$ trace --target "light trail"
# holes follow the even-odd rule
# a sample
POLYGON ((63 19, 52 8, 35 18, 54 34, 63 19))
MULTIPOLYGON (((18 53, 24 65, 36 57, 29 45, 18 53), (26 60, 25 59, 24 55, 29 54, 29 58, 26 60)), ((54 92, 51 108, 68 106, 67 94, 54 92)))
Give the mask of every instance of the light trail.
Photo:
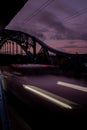
POLYGON ((58 85, 64 86, 70 88, 71 88, 85 92, 87 92, 87 88, 82 86, 77 85, 64 82, 60 81, 58 81, 57 84, 58 85))
POLYGON ((68 100, 54 94, 46 91, 42 89, 38 88, 34 86, 28 85, 24 85, 23 83, 23 88, 39 96, 40 96, 49 101, 56 104, 57 105, 63 108, 70 109, 74 108, 71 106, 72 104, 75 105, 76 105, 76 104, 68 100))

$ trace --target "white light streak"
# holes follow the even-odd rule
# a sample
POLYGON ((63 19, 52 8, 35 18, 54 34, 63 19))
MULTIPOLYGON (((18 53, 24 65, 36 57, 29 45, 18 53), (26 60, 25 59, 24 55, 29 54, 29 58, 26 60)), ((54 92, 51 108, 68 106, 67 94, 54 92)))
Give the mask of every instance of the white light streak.
POLYGON ((77 85, 64 82, 59 81, 58 80, 57 85, 59 85, 71 88, 85 92, 87 92, 87 88, 82 86, 77 85))
MULTIPOLYGON (((30 85, 23 85, 24 88, 27 89, 28 91, 33 92, 34 94, 36 94, 52 102, 52 103, 55 103, 57 105, 61 107, 66 108, 66 109, 72 109, 72 106, 70 106, 69 104, 65 103, 65 99, 64 102, 63 101, 60 101, 64 99, 62 97, 59 97, 59 96, 55 95, 56 98, 53 97, 54 94, 51 93, 41 89, 30 85), (60 98, 61 100, 58 100, 58 98, 60 98), (53 95, 51 96, 51 95, 53 95), (56 98, 57 98, 57 99, 56 98)), ((69 103, 70 101, 67 101, 69 103)))

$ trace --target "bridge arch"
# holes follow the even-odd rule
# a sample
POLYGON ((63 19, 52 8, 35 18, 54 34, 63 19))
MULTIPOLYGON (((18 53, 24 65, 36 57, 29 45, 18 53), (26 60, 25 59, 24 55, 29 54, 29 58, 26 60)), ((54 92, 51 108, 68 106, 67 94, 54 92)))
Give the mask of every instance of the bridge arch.
POLYGON ((29 58, 32 59, 32 62, 37 63, 45 63, 45 62, 49 64, 53 64, 54 61, 53 60, 51 56, 49 55, 55 56, 56 58, 56 64, 59 58, 59 57, 63 56, 62 57, 68 58, 72 56, 72 54, 61 52, 57 50, 52 48, 37 38, 29 34, 19 31, 5 29, 1 32, 0 33, 0 48, 2 48, 7 41, 10 41, 17 44, 19 46, 20 46, 29 58))

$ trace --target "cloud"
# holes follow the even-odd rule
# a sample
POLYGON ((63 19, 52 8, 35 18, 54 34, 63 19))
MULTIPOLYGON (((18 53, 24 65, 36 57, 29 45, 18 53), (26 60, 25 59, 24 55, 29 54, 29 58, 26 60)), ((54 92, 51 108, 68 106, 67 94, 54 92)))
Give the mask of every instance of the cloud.
POLYGON ((65 49, 61 47, 62 48, 55 48, 59 50, 57 51, 65 52, 65 49))
POLYGON ((73 45, 67 45, 62 48, 87 48, 87 46, 83 46, 73 45))
POLYGON ((39 21, 46 26, 47 29, 48 27, 49 33, 50 35, 50 29, 53 29, 55 34, 55 35, 52 36, 52 34, 50 38, 53 39, 51 38, 56 39, 58 39, 56 40, 61 39, 69 39, 73 40, 78 39, 86 40, 87 39, 87 35, 85 33, 85 35, 74 31, 65 26, 64 25, 62 22, 58 21, 58 19, 56 19, 56 16, 50 12, 48 11, 44 11, 46 12, 43 12, 42 16, 39 17, 38 20, 39 21))
POLYGON ((73 40, 68 43, 70 44, 75 44, 77 42, 73 40))
POLYGON ((63 1, 63 2, 61 0, 55 1, 55 3, 53 7, 54 7, 55 12, 59 13, 57 12, 61 13, 59 12, 66 14, 68 16, 73 15, 73 13, 77 12, 76 9, 69 5, 69 2, 63 1))
POLYGON ((67 45, 62 48, 77 48, 79 46, 75 45, 67 45))
MULTIPOLYGON (((71 40, 76 40, 78 39, 83 40, 87 40, 87 33, 85 32, 81 33, 81 26, 80 28, 81 22, 79 19, 79 26, 78 24, 78 20, 76 26, 74 24, 74 28, 72 25, 68 25, 68 22, 66 27, 65 23, 62 19, 65 17, 74 15, 73 14, 73 13, 78 12, 78 5, 77 8, 73 8, 75 7, 74 4, 75 3, 78 3, 78 0, 77 2, 74 0, 74 2, 72 0, 72 4, 69 0, 64 1, 62 0, 56 0, 50 5, 42 10, 41 11, 41 12, 37 14, 39 15, 35 15, 29 22, 29 17, 31 13, 32 16, 32 12, 35 11, 36 7, 38 9, 37 7, 41 7, 38 5, 40 4, 45 0, 42 0, 42 2, 39 0, 37 2, 33 0, 33 2, 28 2, 25 7, 27 8, 23 8, 21 12, 19 13, 18 14, 14 19, 8 26, 8 28, 11 28, 17 30, 23 31, 32 35, 36 36, 36 37, 41 39, 42 40, 58 40, 62 39, 71 40), (27 23, 26 20, 23 19, 27 19, 27 23), (13 27, 10 26, 12 25, 13 27), (30 9, 30 13, 29 11, 30 9)), ((84 26, 82 23, 82 27, 85 27, 82 30, 82 31, 86 30, 85 26, 86 24, 85 22, 84 26)), ((69 43, 72 44, 74 44, 74 42, 69 43)), ((81 3, 83 2, 81 1, 80 1, 81 3)), ((82 22, 83 24, 83 21, 82 22)))

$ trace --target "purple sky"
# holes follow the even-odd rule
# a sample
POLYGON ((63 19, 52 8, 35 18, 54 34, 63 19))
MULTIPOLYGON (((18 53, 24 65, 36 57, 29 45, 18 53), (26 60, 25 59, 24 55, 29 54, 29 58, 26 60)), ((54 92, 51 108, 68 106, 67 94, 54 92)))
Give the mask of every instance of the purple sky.
POLYGON ((24 6, 12 20, 6 28, 9 29, 13 29, 23 31, 25 32, 33 35, 40 39, 49 45, 59 50, 72 53, 77 53, 75 52, 82 53, 87 53, 87 0, 28 0, 28 1, 24 6))

